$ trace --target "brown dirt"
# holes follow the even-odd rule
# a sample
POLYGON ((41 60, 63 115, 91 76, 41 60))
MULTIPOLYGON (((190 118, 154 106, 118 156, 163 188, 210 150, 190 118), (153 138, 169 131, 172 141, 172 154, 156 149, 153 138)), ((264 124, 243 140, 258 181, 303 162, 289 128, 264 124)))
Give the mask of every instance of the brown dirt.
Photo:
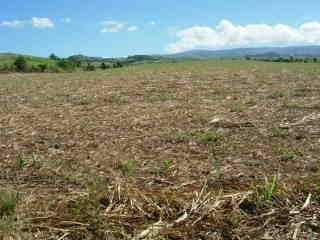
POLYGON ((4 239, 71 239, 160 239, 293 239, 315 239, 319 238, 320 174, 320 79, 316 74, 298 73, 284 64, 285 71, 266 63, 245 63, 234 61, 217 67, 214 62, 142 66, 106 72, 62 74, 0 74, 0 189, 20 192, 14 222, 9 224, 4 217, 3 224, 10 225, 10 230, 3 231, 4 239), (270 181, 274 175, 278 176, 278 188, 269 202, 262 197, 266 176, 270 181), (311 192, 311 203, 306 209, 300 210, 311 192))

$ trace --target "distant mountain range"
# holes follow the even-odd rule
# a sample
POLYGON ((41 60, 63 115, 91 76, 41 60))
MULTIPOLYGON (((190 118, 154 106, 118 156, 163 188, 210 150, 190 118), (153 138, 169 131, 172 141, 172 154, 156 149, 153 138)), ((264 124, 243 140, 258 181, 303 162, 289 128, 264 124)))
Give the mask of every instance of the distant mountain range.
POLYGON ((295 46, 293 47, 272 47, 250 48, 240 48, 224 50, 193 50, 175 54, 166 55, 166 57, 177 59, 204 59, 225 58, 243 58, 248 56, 251 57, 263 57, 267 58, 284 57, 288 57, 292 56, 297 57, 320 57, 320 46, 295 46))
MULTIPOLYGON (((193 50, 175 54, 163 55, 136 55, 119 58, 113 58, 93 57, 82 55, 74 55, 67 58, 67 59, 84 63, 93 62, 108 62, 110 63, 121 62, 125 64, 137 64, 158 62, 171 61, 176 61, 186 59, 197 59, 240 58, 250 57, 255 58, 266 58, 268 59, 281 57, 286 58, 293 56, 299 58, 310 57, 308 58, 320 57, 320 45, 318 46, 304 46, 282 47, 272 47, 250 48, 240 48, 224 50, 193 50)), ((0 63, 11 62, 11 64, 18 55, 19 54, 9 53, 0 53, 0 63)), ((38 62, 49 61, 49 58, 45 58, 23 55, 31 61, 38 62)))
POLYGON ((320 45, 318 46, 304 46, 282 47, 272 47, 250 48, 241 48, 222 50, 193 50, 175 54, 163 55, 137 55, 129 56, 126 58, 111 58, 91 57, 80 55, 75 55, 68 58, 70 59, 84 61, 122 61, 130 63, 134 63, 155 62, 167 59, 179 60, 180 59, 206 59, 229 58, 243 58, 247 57, 262 58, 271 58, 288 57, 292 56, 297 57, 320 57, 320 45))

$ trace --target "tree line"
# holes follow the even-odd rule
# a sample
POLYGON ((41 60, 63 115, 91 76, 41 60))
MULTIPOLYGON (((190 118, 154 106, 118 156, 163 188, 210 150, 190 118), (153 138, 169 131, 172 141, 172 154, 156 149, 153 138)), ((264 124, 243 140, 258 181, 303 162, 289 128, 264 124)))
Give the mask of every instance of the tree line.
POLYGON ((96 62, 98 63, 90 62, 83 62, 71 59, 60 58, 54 54, 51 54, 48 58, 52 61, 46 61, 44 60, 38 63, 32 60, 32 58, 28 58, 23 56, 18 56, 14 59, 13 63, 6 63, 0 64, 0 72, 20 72, 24 73, 31 72, 70 72, 78 70, 89 71, 95 71, 99 69, 104 70, 115 68, 120 68, 124 66, 120 61, 104 63, 106 62, 96 62))
POLYGON ((286 57, 274 57, 270 58, 266 57, 254 57, 248 56, 244 59, 249 60, 261 61, 270 62, 275 62, 292 63, 316 63, 320 62, 320 61, 318 58, 314 57, 313 58, 307 57, 292 57, 294 56, 286 57))

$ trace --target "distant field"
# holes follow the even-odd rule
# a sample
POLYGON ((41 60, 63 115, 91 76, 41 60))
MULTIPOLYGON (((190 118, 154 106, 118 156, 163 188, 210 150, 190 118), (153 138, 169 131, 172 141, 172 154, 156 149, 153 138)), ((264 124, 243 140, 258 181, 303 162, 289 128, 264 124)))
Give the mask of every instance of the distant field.
POLYGON ((201 239, 295 239, 319 239, 320 232, 320 65, 299 63, 270 63, 251 61, 189 61, 173 63, 146 64, 104 71, 49 74, 0 74, 0 235, 17 239, 201 239))

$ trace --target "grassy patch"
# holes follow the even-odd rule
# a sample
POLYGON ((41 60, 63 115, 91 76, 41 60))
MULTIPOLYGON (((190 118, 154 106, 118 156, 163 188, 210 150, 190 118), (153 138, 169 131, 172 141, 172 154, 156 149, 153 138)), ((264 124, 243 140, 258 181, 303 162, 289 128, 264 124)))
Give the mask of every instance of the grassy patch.
POLYGON ((191 132, 173 131, 172 132, 163 134, 162 135, 161 137, 164 142, 175 144, 184 143, 189 142, 191 140, 194 133, 192 132, 191 132))
POLYGON ((163 163, 164 168, 167 170, 172 166, 173 162, 170 160, 164 160, 163 163))
POLYGON ((230 111, 235 113, 239 113, 244 112, 245 109, 244 106, 240 105, 236 105, 232 107, 230 111))
POLYGON ((119 169, 124 176, 131 176, 135 173, 136 167, 136 162, 132 160, 124 160, 126 161, 121 161, 118 166, 119 169))
POLYGON ((283 147, 285 148, 280 148, 279 150, 280 156, 281 154, 280 159, 283 161, 291 161, 296 160, 301 153, 300 153, 296 150, 295 149, 287 148, 283 147))
POLYGON ((278 184, 278 178, 275 174, 272 179, 271 181, 267 178, 265 178, 265 184, 262 186, 261 191, 261 195, 264 201, 270 201, 272 200, 274 195, 277 190, 278 184))
POLYGON ((284 138, 288 136, 289 136, 289 131, 288 129, 280 128, 276 127, 278 128, 272 128, 271 133, 272 137, 284 138))
POLYGON ((20 195, 16 192, 5 190, 0 190, 0 218, 9 217, 14 215, 15 214, 16 206, 18 202, 19 196, 20 195))
POLYGON ((20 155, 19 155, 17 159, 17 160, 16 164, 18 169, 25 169, 23 168, 27 167, 28 163, 28 161, 24 156, 20 155))
POLYGON ((199 136, 199 140, 198 140, 200 144, 207 145, 216 144, 221 138, 221 136, 217 133, 215 129, 209 129, 209 130, 199 136))
MULTIPOLYGON (((0 218, 0 237, 6 236, 10 236, 10 235, 15 233, 16 232, 17 224, 16 217, 14 216, 8 216, 10 217, 6 217, 0 218)), ((12 239, 10 238, 9 238, 7 239, 12 239)))
POLYGON ((275 90, 277 91, 271 92, 273 93, 269 96, 274 99, 283 98, 288 96, 288 93, 284 91, 279 90, 275 90))

